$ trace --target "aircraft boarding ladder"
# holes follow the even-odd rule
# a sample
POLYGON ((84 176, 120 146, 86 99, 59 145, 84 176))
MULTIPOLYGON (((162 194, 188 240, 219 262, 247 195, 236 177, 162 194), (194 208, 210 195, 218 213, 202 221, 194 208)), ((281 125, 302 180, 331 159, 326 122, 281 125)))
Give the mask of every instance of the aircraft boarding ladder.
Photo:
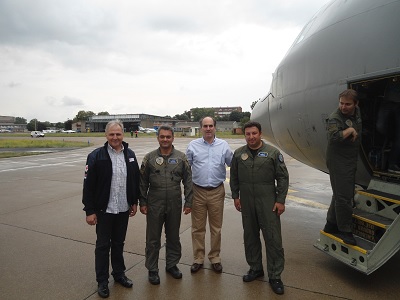
POLYGON ((386 177, 382 176, 382 179, 378 178, 372 179, 367 189, 358 191, 355 197, 355 207, 353 210, 353 233, 357 241, 357 246, 353 246, 345 243, 338 235, 327 233, 322 230, 320 232, 320 237, 314 246, 318 249, 328 254, 363 273, 370 274, 380 267, 394 255, 400 248, 400 188, 398 183, 393 183, 382 180, 386 177))

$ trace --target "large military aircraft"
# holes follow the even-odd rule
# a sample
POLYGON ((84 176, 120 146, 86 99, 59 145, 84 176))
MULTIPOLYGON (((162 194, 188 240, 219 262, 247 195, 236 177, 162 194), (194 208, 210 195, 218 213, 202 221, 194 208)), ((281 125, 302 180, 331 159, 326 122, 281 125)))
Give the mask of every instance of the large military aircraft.
POLYGON ((376 127, 379 108, 385 99, 386 87, 394 82, 400 82, 400 0, 333 0, 326 4, 305 26, 274 73, 269 93, 256 104, 250 118, 261 123, 264 137, 294 158, 324 172, 328 172, 325 159, 325 153, 327 144, 326 119, 338 106, 338 94, 349 87, 358 91, 363 122, 362 146, 360 150, 356 180, 361 189, 355 197, 355 207, 353 217, 353 232, 356 236, 358 246, 347 245, 337 236, 320 231, 320 237, 314 246, 364 273, 369 274, 386 262, 400 247, 400 175, 387 170, 387 159, 392 143, 390 135, 379 133, 376 127))

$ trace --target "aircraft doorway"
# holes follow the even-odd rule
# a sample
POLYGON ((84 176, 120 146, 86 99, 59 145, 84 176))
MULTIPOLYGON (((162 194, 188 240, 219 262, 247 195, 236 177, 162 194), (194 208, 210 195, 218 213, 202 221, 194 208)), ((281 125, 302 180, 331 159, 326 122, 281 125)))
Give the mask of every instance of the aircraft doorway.
POLYGON ((392 76, 357 82, 350 84, 350 87, 356 90, 359 96, 359 104, 361 111, 363 123, 362 148, 363 158, 369 165, 370 172, 379 177, 386 177, 394 179, 400 179, 400 73, 392 76))

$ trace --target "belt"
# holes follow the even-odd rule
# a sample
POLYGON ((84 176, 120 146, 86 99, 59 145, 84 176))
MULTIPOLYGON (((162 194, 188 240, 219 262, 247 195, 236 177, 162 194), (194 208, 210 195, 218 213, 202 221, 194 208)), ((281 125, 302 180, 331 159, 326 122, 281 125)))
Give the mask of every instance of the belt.
POLYGON ((216 189, 220 187, 223 183, 221 182, 218 186, 214 187, 213 186, 209 186, 205 187, 201 186, 198 185, 193 183, 196 187, 207 190, 208 191, 216 189))

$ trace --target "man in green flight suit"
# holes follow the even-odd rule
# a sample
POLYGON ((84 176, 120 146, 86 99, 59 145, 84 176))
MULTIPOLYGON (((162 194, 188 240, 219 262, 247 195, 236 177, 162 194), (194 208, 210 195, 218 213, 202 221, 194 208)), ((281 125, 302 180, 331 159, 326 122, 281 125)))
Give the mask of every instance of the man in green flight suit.
POLYGON ((181 246, 179 234, 181 219, 181 213, 188 214, 191 212, 192 200, 192 175, 190 166, 184 153, 175 149, 173 145, 174 135, 173 129, 169 126, 159 126, 157 138, 160 146, 159 148, 145 155, 141 166, 140 191, 140 212, 146 215, 147 224, 146 231, 145 265, 149 272, 148 278, 150 283, 156 285, 160 283, 158 264, 159 255, 159 251, 161 247, 161 236, 163 224, 165 226, 166 242, 166 271, 176 279, 182 278, 182 274, 177 266, 181 257, 181 246), (185 203, 182 210, 182 199, 181 182, 183 183, 184 189, 185 203))
POLYGON ((339 95, 339 106, 330 116, 327 121, 328 139, 328 145, 326 155, 327 167, 328 167, 333 194, 330 206, 327 215, 327 222, 324 228, 325 232, 338 235, 346 243, 352 245, 356 245, 357 243, 352 233, 352 201, 354 197, 355 183, 355 175, 357 167, 357 161, 361 140, 362 121, 359 106, 358 108, 357 92, 351 89, 347 89, 339 95))
POLYGON ((261 139, 261 125, 257 122, 249 121, 244 126, 244 132, 247 145, 240 147, 234 152, 230 172, 230 185, 235 207, 242 215, 242 221, 244 232, 245 255, 250 268, 247 274, 243 276, 243 281, 250 282, 264 275, 262 260, 260 234, 261 229, 264 238, 267 257, 267 270, 270 284, 274 292, 278 294, 284 294, 284 287, 280 277, 284 267, 284 250, 282 246, 280 215, 285 211, 285 199, 288 191, 289 177, 282 154, 276 148, 265 143, 261 139))

